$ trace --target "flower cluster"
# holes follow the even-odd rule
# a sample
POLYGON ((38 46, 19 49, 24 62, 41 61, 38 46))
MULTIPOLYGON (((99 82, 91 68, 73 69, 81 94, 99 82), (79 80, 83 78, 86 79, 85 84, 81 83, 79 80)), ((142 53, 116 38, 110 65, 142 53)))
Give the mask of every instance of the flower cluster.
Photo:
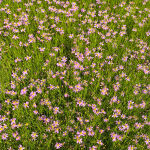
POLYGON ((150 107, 149 99, 150 91, 149 77, 150 71, 150 32, 149 28, 150 18, 150 1, 146 0, 128 1, 121 0, 117 1, 97 0, 90 1, 70 0, 65 1, 59 0, 32 0, 28 1, 18 0, 14 0, 10 1, 0 0, 0 95, 0 150, 9 150, 46 149, 50 150, 59 149, 69 150, 86 149, 92 150, 107 149, 133 150, 136 149, 143 150, 150 149, 150 137, 148 132, 150 124, 150 115, 149 111, 150 107))

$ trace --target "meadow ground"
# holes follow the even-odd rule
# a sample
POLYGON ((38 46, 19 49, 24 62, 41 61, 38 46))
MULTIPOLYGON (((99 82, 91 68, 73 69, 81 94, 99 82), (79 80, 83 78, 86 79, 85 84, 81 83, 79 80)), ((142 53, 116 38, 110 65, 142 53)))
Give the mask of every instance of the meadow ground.
POLYGON ((57 149, 66 150, 150 150, 150 54, 150 0, 144 0, 73 0, 63 1, 53 0, 0 0, 0 150, 53 150, 57 149))

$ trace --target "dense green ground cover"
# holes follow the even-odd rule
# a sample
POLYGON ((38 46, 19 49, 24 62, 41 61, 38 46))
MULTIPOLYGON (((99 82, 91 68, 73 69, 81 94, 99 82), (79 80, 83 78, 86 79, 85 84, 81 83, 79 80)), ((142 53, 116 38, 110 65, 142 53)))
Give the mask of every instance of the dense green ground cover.
POLYGON ((56 149, 69 150, 126 150, 150 150, 150 63, 150 0, 144 0, 123 1, 119 0, 73 0, 64 1, 50 0, 0 0, 0 150, 52 150, 56 149))

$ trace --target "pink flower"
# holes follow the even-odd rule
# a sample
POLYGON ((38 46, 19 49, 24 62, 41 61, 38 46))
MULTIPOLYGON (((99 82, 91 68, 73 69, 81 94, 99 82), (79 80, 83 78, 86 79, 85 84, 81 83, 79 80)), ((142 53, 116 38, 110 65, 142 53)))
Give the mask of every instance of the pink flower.
POLYGON ((27 92, 27 88, 26 87, 22 89, 20 93, 20 95, 25 95, 27 92))
POLYGON ((104 89, 100 89, 102 95, 107 95, 108 93, 107 94, 108 88, 104 87, 102 88, 104 89))
POLYGON ((26 61, 32 58, 29 56, 25 57, 25 59, 26 61))
POLYGON ((81 84, 77 84, 75 87, 75 89, 79 90, 79 91, 83 89, 83 87, 81 87, 81 84))
POLYGON ((28 107, 29 109, 28 103, 29 105, 29 102, 25 102, 27 103, 24 103, 24 107, 27 108, 28 107))
POLYGON ((117 96, 113 96, 111 99, 110 104, 114 103, 112 102, 117 102, 117 96))
POLYGON ((98 139, 97 144, 103 145, 102 141, 100 139, 99 141, 98 139))
POLYGON ((53 108, 54 114, 60 113, 59 112, 59 107, 55 107, 53 108))
POLYGON ((78 101, 77 103, 79 106, 83 106, 83 108, 86 104, 83 100, 82 101, 78 101))
POLYGON ((33 90, 30 94, 29 100, 30 99, 31 100, 36 96, 36 92, 33 92, 33 90))
POLYGON ((58 149, 62 147, 64 145, 61 143, 56 143, 55 145, 56 149, 58 149))
POLYGON ((70 34, 69 37, 70 38, 72 39, 74 35, 72 34, 70 34))
POLYGON ((35 110, 32 112, 36 115, 39 113, 37 112, 39 111, 35 110))
POLYGON ((12 134, 15 139, 18 134, 17 130, 16 132, 12 134))
POLYGON ((49 87, 46 88, 49 88, 50 90, 55 89, 55 86, 54 86, 50 84, 49 87))
POLYGON ((128 147, 128 150, 133 150, 137 149, 135 146, 131 145, 128 147))
POLYGON ((40 93, 41 95, 42 92, 41 88, 37 88, 37 93, 40 93))
POLYGON ((16 141, 19 141, 21 137, 19 136, 17 136, 16 139, 16 141))
POLYGON ((70 96, 66 93, 65 92, 64 97, 68 97, 70 96))
POLYGON ((19 145, 18 150, 24 150, 26 148, 21 145, 19 145))
POLYGON ((89 147, 89 150, 97 150, 97 146, 91 146, 93 147, 89 147))
POLYGON ((149 142, 150 144, 150 140, 148 139, 146 139, 145 142, 148 146, 149 142))
POLYGON ((46 48, 39 48, 40 52, 43 52, 45 49, 46 48))
POLYGON ((22 72, 24 76, 25 75, 28 73, 28 70, 26 70, 22 72))
POLYGON ((92 130, 90 131, 89 131, 88 135, 90 136, 94 136, 95 134, 96 133, 92 130))
POLYGON ((82 139, 81 138, 77 138, 77 143, 81 144, 82 143, 82 139))
POLYGON ((116 134, 113 132, 111 133, 112 141, 116 141, 117 135, 118 134, 116 134))
POLYGON ((104 118, 104 122, 108 122, 109 120, 106 118, 104 118))
POLYGON ((38 136, 36 132, 32 132, 31 136, 34 141, 38 136))
POLYGON ((7 133, 3 133, 2 135, 2 139, 5 140, 7 140, 8 136, 8 134, 7 133))

